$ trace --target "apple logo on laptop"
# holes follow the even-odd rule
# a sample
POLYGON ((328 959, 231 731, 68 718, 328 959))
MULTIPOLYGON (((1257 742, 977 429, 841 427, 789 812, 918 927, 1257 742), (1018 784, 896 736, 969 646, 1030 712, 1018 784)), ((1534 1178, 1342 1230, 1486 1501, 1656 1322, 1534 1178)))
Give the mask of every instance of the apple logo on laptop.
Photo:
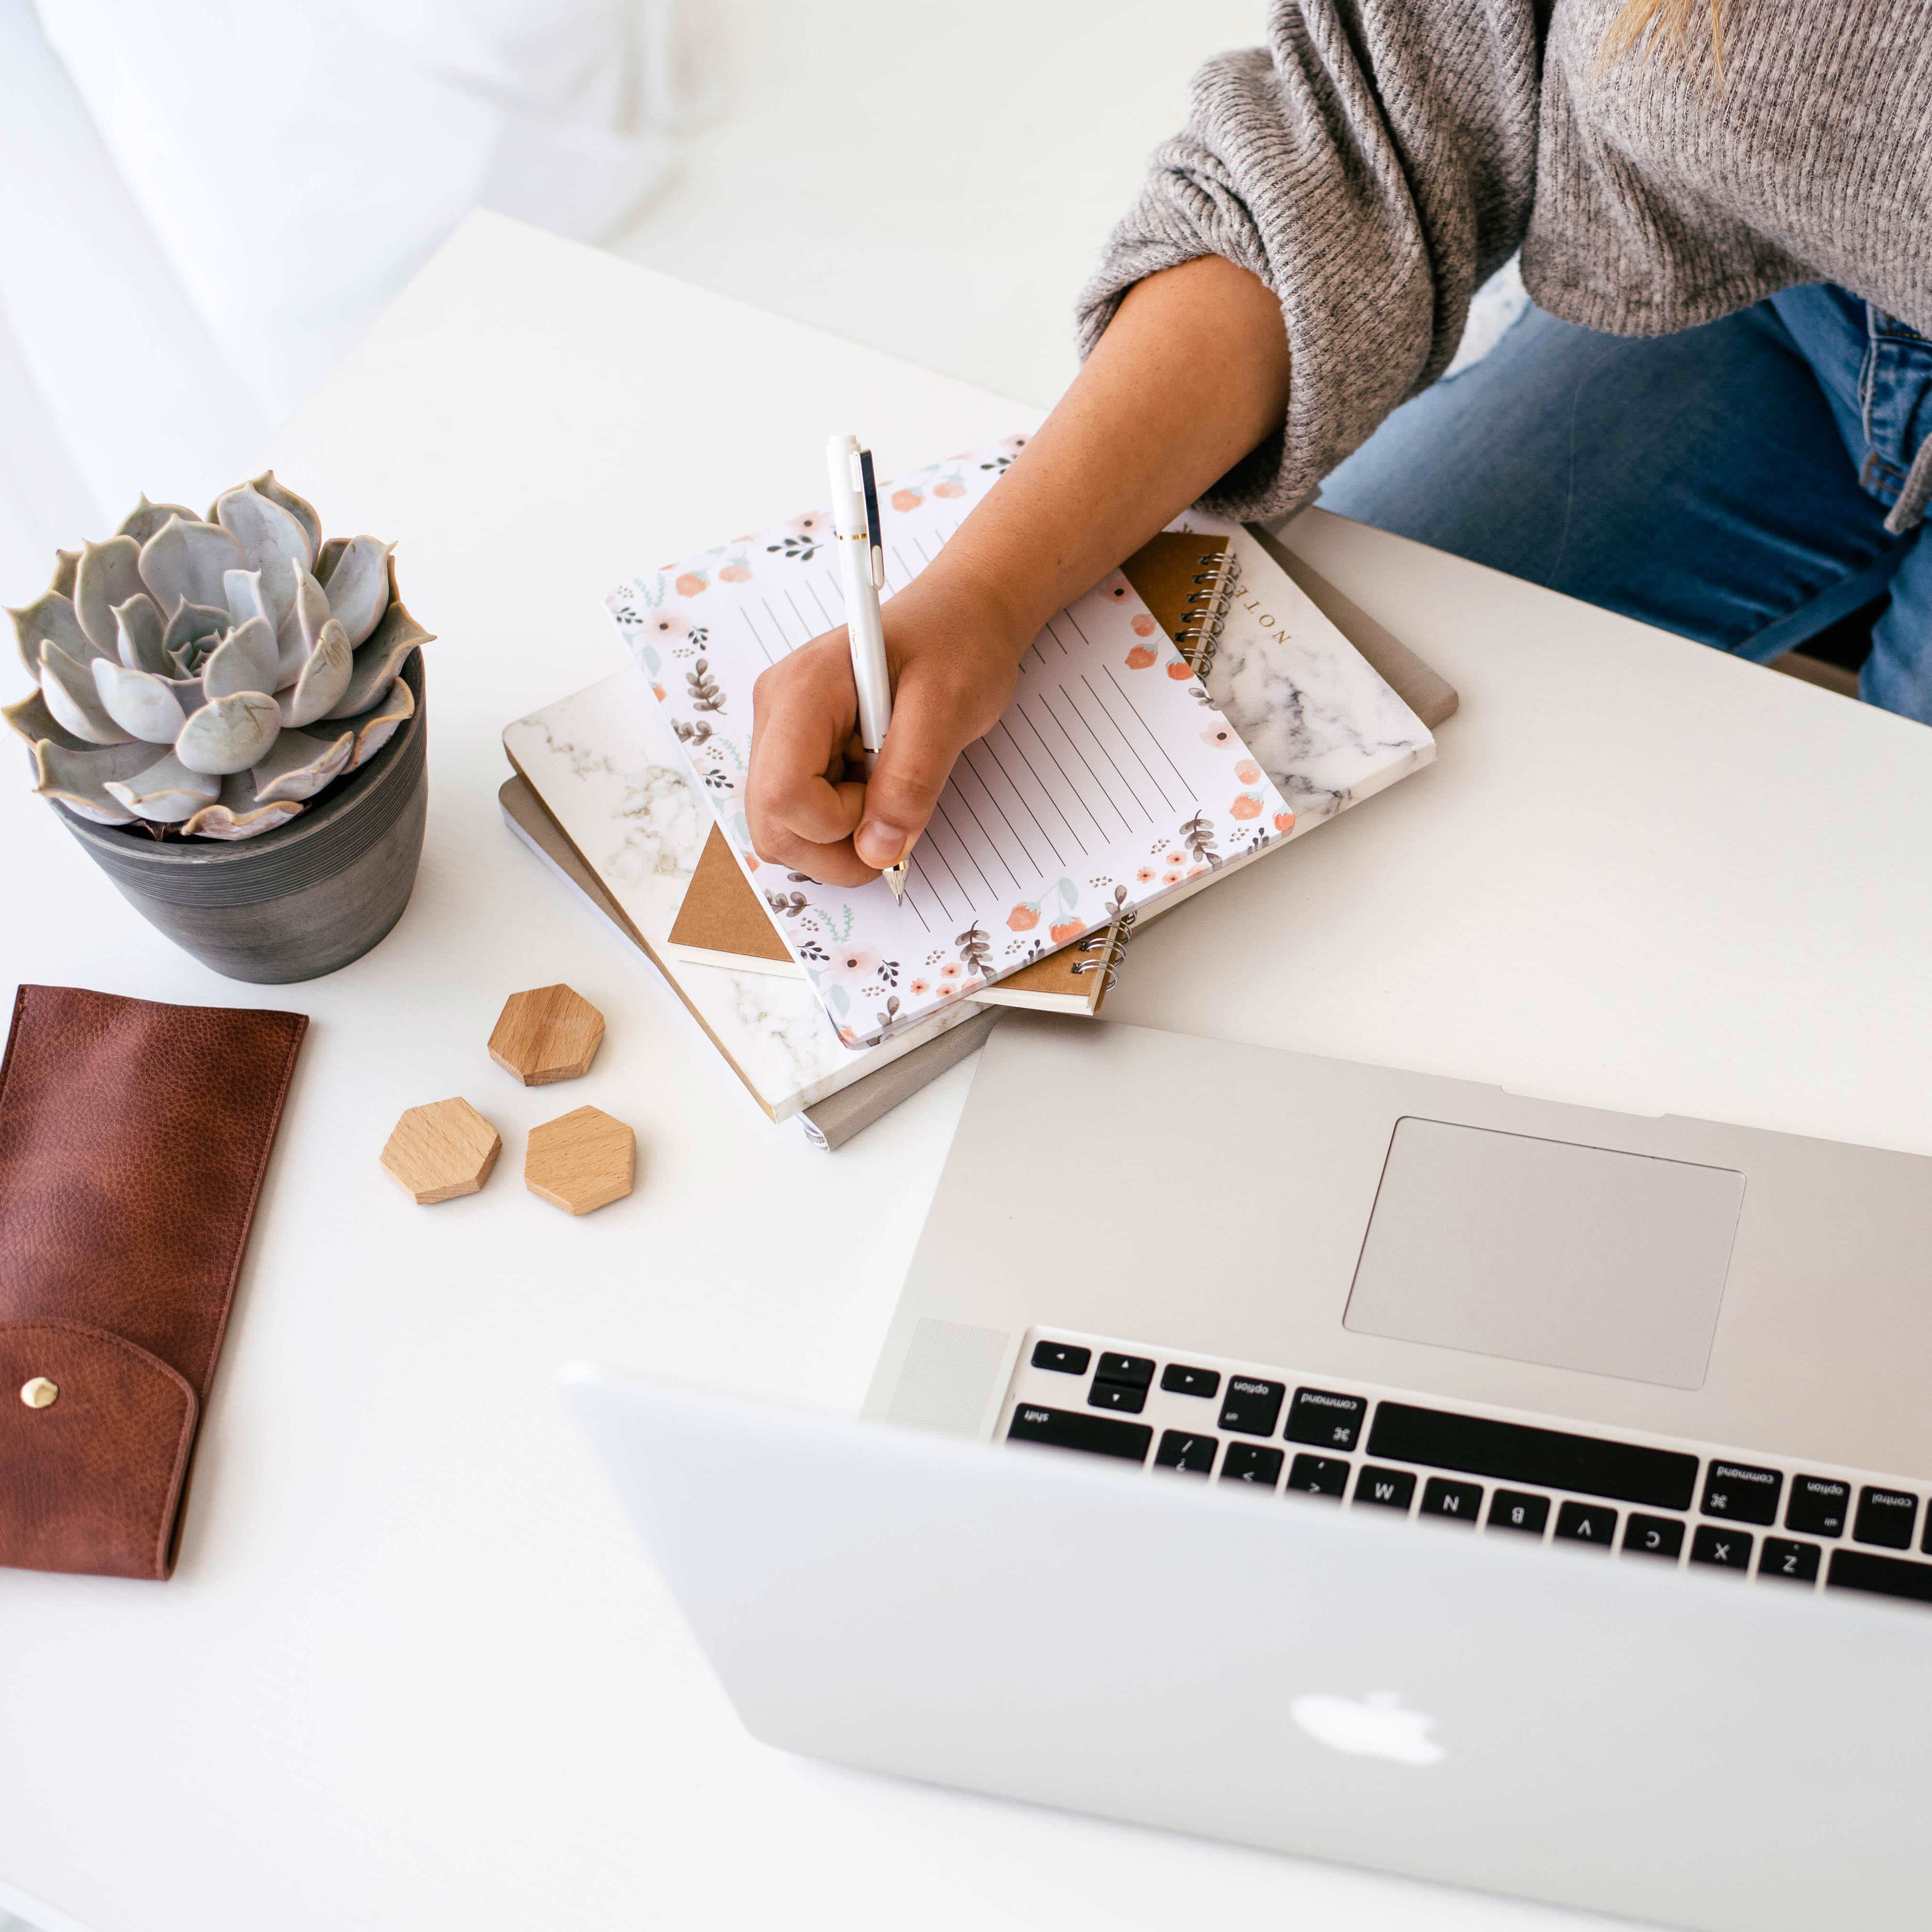
POLYGON ((1328 1747, 1348 1754, 1379 1757, 1402 1763, 1418 1766, 1436 1763, 1447 1756, 1445 1748, 1427 1736, 1435 1721, 1430 1715, 1406 1708, 1396 1692, 1380 1690, 1360 1700, 1325 1694, 1305 1694, 1295 1698, 1289 1706, 1292 1718, 1305 1732, 1328 1747))

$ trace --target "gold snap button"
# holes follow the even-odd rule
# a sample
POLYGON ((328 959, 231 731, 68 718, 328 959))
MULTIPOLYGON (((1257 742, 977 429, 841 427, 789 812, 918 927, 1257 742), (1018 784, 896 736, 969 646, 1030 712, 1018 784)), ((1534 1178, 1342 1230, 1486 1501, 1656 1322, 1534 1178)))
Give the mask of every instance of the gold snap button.
POLYGON ((35 1376, 27 1382, 20 1390, 20 1398, 22 1403, 32 1408, 44 1409, 54 1403, 60 1393, 58 1385, 45 1376, 35 1376))

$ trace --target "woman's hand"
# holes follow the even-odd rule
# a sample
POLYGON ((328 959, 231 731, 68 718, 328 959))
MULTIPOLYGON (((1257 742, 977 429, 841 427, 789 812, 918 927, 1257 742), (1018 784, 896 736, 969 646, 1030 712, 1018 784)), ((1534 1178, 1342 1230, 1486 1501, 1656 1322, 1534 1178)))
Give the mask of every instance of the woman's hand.
POLYGON ((894 689, 892 724, 868 784, 855 739, 856 700, 844 629, 819 637, 765 672, 757 682, 746 814, 760 856, 828 884, 858 885, 904 856, 923 830, 958 753, 994 724, 1012 697, 1018 661, 1052 614, 1096 583, 1284 422, 1291 362, 1280 305, 1258 278, 1222 258, 1208 256, 1153 274, 1129 291, 1106 332, 1053 414, 924 572, 884 608, 885 640, 894 689))
POLYGON ((844 628, 818 637, 762 673, 754 687, 753 742, 746 804, 753 844, 760 858, 830 884, 862 884, 906 854, 925 829, 958 754, 994 724, 1012 699, 1018 662, 1034 634, 1016 639, 1012 617, 964 572, 946 569, 941 559, 884 605, 882 616, 894 698, 886 740, 868 782, 856 735, 857 700, 844 628))

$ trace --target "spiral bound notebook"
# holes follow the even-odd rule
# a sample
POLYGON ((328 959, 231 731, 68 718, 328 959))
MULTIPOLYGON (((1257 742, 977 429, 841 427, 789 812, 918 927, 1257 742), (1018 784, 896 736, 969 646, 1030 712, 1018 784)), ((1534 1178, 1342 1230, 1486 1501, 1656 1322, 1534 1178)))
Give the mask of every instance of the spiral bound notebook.
MULTIPOLYGON (((1262 855, 1293 829, 1296 814, 1202 682, 1213 616, 1226 592, 1204 572, 1199 626, 1181 640, 1162 628, 1125 575, 1115 571, 1048 622, 1022 660, 1016 697, 999 723, 963 754, 914 855, 902 902, 879 880, 859 889, 822 886, 796 874, 762 879, 742 802, 750 748, 752 684, 766 667, 843 620, 843 592, 821 510, 622 585, 607 600, 736 858, 756 884, 783 884, 787 912, 777 926, 846 1046, 872 1046, 1045 956, 1262 855)), ((922 569, 1005 470, 1022 438, 898 478, 883 514, 886 590, 896 592, 922 569)))

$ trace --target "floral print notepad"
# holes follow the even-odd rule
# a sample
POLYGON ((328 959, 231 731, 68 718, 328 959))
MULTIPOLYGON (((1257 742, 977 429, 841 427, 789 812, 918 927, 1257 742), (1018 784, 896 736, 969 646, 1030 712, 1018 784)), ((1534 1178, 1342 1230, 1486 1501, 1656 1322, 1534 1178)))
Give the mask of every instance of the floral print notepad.
MULTIPOLYGON (((822 886, 758 860, 741 802, 752 740, 752 686, 767 664, 844 620, 844 600, 827 512, 815 511, 622 585, 606 601, 723 830, 847 1047, 874 1045, 1040 956, 1265 850, 1294 830, 1294 812, 1125 579, 1114 572, 1050 621, 1022 660, 1016 698, 997 726, 966 750, 914 852, 902 902, 880 880, 860 889, 822 886)), ((881 491, 888 595, 922 569, 1001 475, 1023 440, 931 466, 881 491)))

